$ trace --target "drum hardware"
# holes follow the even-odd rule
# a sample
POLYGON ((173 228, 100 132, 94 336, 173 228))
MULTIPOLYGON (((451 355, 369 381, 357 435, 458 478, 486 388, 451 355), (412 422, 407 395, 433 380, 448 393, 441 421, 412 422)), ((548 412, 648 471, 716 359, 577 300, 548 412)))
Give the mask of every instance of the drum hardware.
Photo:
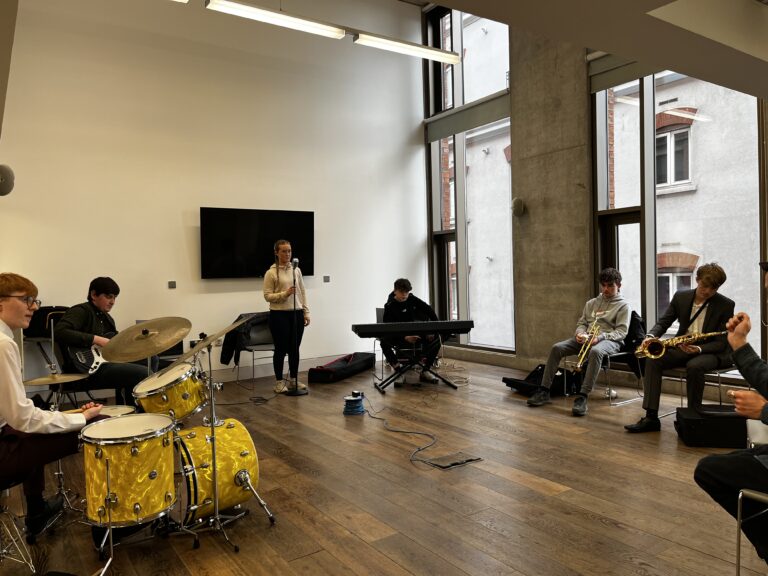
MULTIPOLYGON (((231 325, 220 332, 209 337, 201 333, 201 341, 192 349, 199 352, 206 348, 208 353, 208 372, 201 375, 207 380, 209 412, 205 419, 205 427, 210 430, 210 434, 205 434, 202 440, 204 445, 210 445, 211 460, 196 466, 193 460, 192 445, 187 447, 182 436, 180 440, 182 463, 185 456, 189 459, 189 465, 184 469, 191 469, 190 474, 196 474, 198 469, 211 472, 212 498, 204 496, 202 505, 193 501, 188 507, 185 523, 195 522, 191 527, 185 526, 186 530, 195 533, 194 548, 199 547, 198 531, 211 530, 221 533, 227 543, 231 545, 236 553, 240 548, 230 540, 224 526, 247 514, 247 510, 232 516, 221 514, 220 506, 221 500, 219 484, 219 463, 217 459, 217 429, 225 422, 217 418, 215 407, 215 391, 221 387, 213 381, 211 354, 213 342, 244 322, 248 320, 249 316, 231 325), (200 509, 209 506, 213 504, 213 515, 207 518, 196 520, 196 516, 200 509)), ((233 479, 236 486, 241 487, 237 480, 243 471, 247 480, 242 480, 256 497, 266 513, 272 526, 275 522, 275 518, 264 501, 258 494, 249 479, 249 472, 241 470, 235 473, 233 479)), ((231 421, 220 431, 224 434, 235 433, 238 425, 231 421)), ((185 437, 191 441, 197 439, 197 435, 192 431, 185 437)), ((250 436, 244 428, 246 438, 252 443, 250 436)), ((197 482, 198 490, 203 482, 197 482)), ((254 457, 256 468, 258 464, 254 457)), ((182 361, 181 356, 177 362, 182 361)))
POLYGON ((275 522, 275 518, 273 514, 269 509, 265 501, 260 496, 253 486, 249 472, 246 470, 240 470, 235 477, 235 481, 237 485, 248 489, 258 501, 259 505, 263 508, 272 526, 275 522))

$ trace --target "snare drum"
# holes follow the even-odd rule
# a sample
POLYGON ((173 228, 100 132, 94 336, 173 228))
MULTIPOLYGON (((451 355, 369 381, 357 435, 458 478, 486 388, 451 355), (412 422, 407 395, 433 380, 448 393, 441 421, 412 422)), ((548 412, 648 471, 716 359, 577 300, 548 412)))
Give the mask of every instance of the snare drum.
POLYGON ((100 415, 111 417, 116 417, 134 413, 135 411, 135 407, 126 405, 104 405, 100 411, 100 415))
POLYGON ((167 414, 176 420, 181 420, 198 412, 207 404, 207 397, 204 384, 198 377, 198 372, 194 366, 186 363, 182 363, 166 371, 155 374, 147 378, 134 387, 133 395, 145 412, 167 414))
MULTIPOLYGON (((216 428, 216 450, 219 511, 241 504, 250 498, 251 494, 246 485, 238 485, 237 477, 244 471, 246 471, 255 490, 258 486, 259 476, 258 458, 250 434, 241 422, 233 419, 226 419, 224 424, 216 428)), ((181 463, 186 485, 186 499, 184 525, 188 526, 214 513, 213 496, 213 475, 210 436, 210 426, 199 426, 181 430, 178 444, 181 455, 181 463)))
POLYGON ((173 420, 166 415, 152 414, 128 414, 91 423, 82 429, 80 436, 84 444, 84 464, 87 505, 86 516, 91 523, 100 526, 106 525, 111 520, 113 526, 126 526, 144 523, 164 515, 173 507, 175 501, 174 476, 173 420), (109 464, 109 500, 107 486, 107 463, 109 464))

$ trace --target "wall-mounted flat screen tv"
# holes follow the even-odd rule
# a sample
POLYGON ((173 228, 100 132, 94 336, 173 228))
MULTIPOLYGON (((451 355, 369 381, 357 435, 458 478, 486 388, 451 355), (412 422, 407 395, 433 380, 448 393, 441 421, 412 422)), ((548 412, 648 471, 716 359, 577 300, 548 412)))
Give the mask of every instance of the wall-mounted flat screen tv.
POLYGON ((305 211, 243 209, 200 207, 201 270, 202 279, 263 277, 274 261, 273 245, 277 239, 286 239, 291 242, 293 257, 299 259, 299 266, 304 276, 314 276, 314 213, 305 211))

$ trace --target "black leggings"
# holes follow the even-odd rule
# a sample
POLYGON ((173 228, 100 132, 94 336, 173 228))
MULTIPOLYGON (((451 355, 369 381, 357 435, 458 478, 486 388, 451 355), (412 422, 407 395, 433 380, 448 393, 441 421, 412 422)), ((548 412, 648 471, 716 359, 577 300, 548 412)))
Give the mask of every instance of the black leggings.
POLYGON ((289 373, 291 378, 295 378, 298 374, 299 362, 299 350, 304 330, 304 319, 303 310, 276 311, 272 309, 269 314, 269 325, 274 343, 274 350, 273 361, 274 373, 277 380, 283 379, 283 367, 286 354, 289 360, 289 373))

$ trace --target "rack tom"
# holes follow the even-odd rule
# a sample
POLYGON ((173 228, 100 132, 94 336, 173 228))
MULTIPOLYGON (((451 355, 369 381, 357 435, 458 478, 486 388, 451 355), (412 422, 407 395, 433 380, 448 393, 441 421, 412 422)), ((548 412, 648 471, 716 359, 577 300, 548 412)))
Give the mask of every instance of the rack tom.
POLYGON ((200 411, 207 403, 207 396, 204 382, 199 378, 197 369, 192 364, 182 363, 169 369, 150 376, 135 386, 133 390, 133 395, 144 411, 150 413, 167 414, 175 420, 182 420, 200 411))

